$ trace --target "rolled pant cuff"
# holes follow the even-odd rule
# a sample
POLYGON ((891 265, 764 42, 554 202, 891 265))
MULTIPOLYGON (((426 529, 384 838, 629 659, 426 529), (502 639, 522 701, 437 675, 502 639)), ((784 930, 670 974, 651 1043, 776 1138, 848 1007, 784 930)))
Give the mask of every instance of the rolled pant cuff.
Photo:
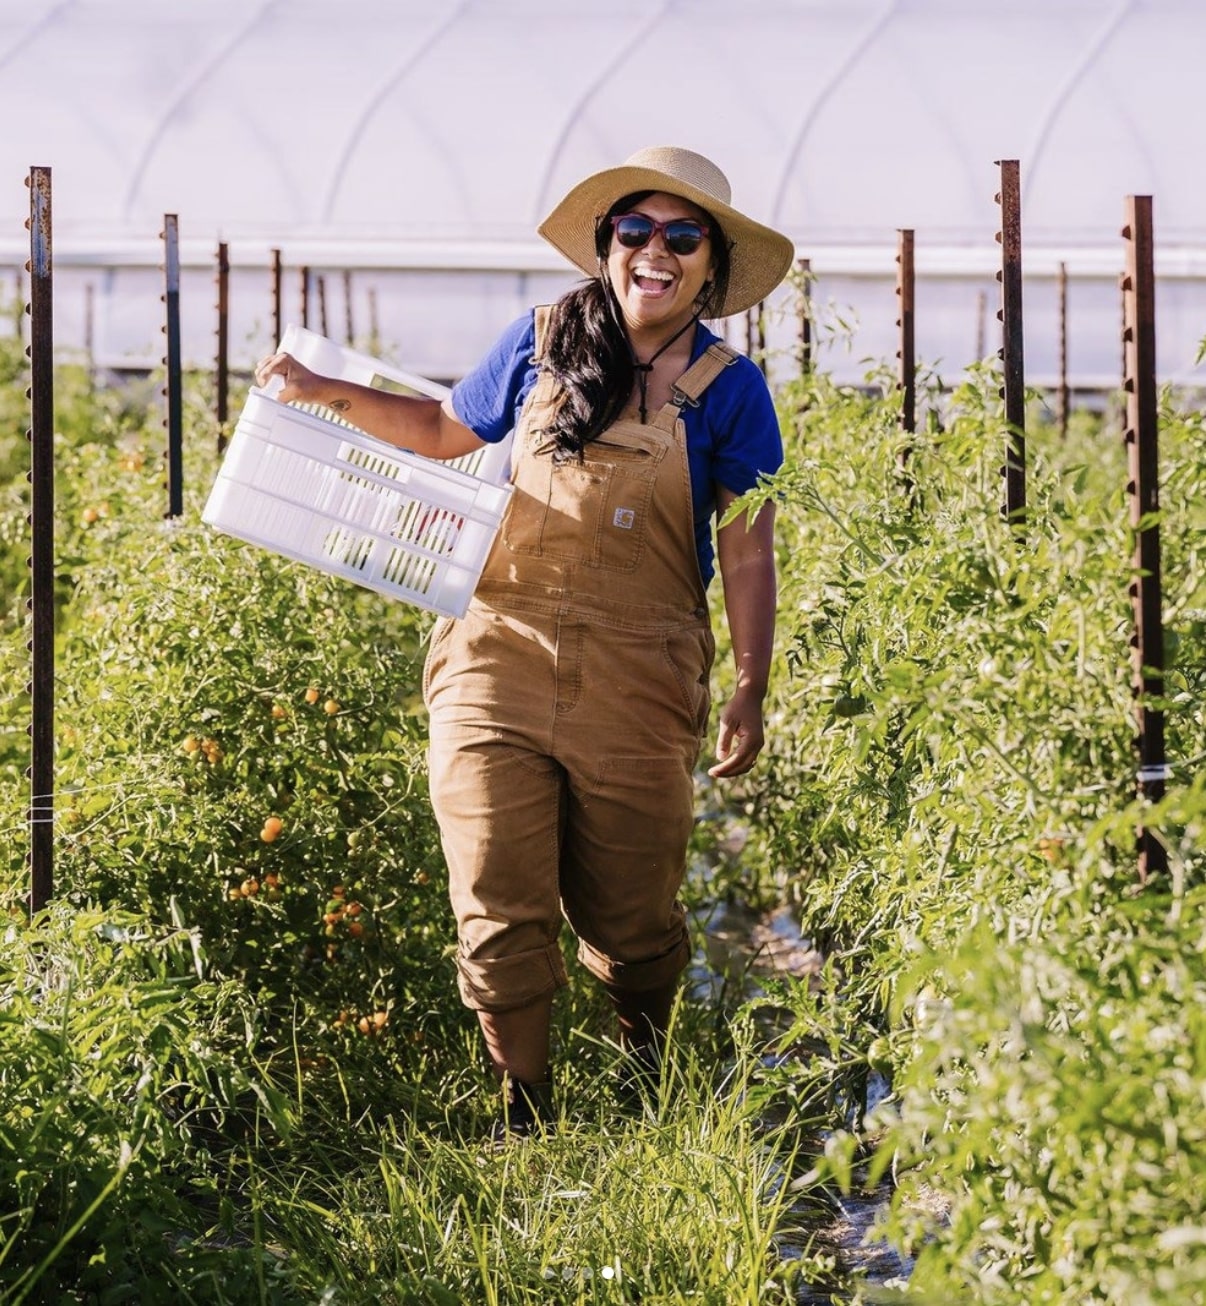
POLYGON ((564 959, 557 943, 546 947, 499 958, 474 959, 461 956, 457 958, 459 991, 463 1004, 470 1009, 491 1012, 502 1012, 527 1006, 568 982, 564 959))
POLYGON ((656 957, 639 961, 621 962, 607 957, 580 939, 578 945, 578 956, 583 966, 610 989, 628 992, 643 992, 659 988, 674 981, 688 965, 690 958, 690 945, 685 932, 677 944, 667 952, 656 957))

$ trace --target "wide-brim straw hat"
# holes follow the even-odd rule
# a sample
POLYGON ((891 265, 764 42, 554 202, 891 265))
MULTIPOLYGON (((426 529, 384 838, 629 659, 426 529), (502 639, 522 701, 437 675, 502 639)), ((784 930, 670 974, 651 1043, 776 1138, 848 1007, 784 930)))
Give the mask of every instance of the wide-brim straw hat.
POLYGON ((598 172, 575 185, 537 228, 538 233, 590 277, 599 273, 596 245, 596 225, 618 199, 635 192, 656 191, 679 196, 706 210, 717 221, 730 245, 730 278, 724 302, 712 311, 717 318, 744 311, 764 299, 785 278, 795 256, 794 244, 788 237, 748 217, 731 205, 731 187, 724 173, 706 157, 681 147, 658 146, 641 149, 619 166, 598 172))

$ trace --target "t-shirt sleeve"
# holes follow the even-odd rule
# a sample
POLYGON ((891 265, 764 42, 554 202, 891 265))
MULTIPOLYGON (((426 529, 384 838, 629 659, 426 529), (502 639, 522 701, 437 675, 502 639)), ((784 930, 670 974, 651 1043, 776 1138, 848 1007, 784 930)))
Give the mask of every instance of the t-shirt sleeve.
POLYGON ((503 439, 514 426, 519 410, 535 376, 535 367, 532 362, 535 346, 534 312, 530 311, 509 325, 478 365, 453 386, 451 397, 452 407, 458 419, 484 441, 494 443, 503 439))
POLYGON ((720 401, 711 417, 714 435, 712 479, 739 496, 755 487, 761 475, 776 472, 783 463, 783 447, 778 417, 770 391, 760 369, 747 358, 741 357, 729 370, 734 373, 734 383, 723 387, 716 396, 720 401))

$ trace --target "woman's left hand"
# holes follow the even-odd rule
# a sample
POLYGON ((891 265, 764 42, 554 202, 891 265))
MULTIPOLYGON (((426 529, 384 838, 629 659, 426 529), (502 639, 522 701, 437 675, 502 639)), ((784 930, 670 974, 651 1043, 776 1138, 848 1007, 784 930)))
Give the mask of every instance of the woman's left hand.
POLYGON ((717 763, 708 769, 708 775, 714 778, 727 778, 740 775, 751 769, 764 744, 764 732, 761 695, 739 689, 720 712, 716 750, 717 763))
MULTIPOLYGON (((767 685, 773 647, 776 595, 774 541, 773 537, 774 503, 765 503, 751 522, 747 516, 738 517, 719 527, 717 549, 736 675, 736 689, 720 714, 715 764, 707 773, 714 778, 728 778, 746 773, 753 765, 764 744, 763 701, 767 685)), ((722 520, 737 497, 725 487, 717 486, 718 511, 722 520)))

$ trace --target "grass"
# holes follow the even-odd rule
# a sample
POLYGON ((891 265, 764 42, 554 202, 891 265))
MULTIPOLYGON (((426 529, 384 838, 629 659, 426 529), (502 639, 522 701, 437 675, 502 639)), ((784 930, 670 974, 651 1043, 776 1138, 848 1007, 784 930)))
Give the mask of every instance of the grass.
POLYGON ((16 1202, 0 1227, 0 1300, 6 1302, 272 1303, 788 1302, 807 1275, 822 1276, 829 1262, 803 1229, 810 1198, 793 1183, 824 1114, 768 1108, 760 1079, 765 1041, 751 1021, 719 1022, 713 1009, 681 1002, 659 1088, 636 1109, 618 1102, 614 1087, 621 1052, 598 1033, 602 1004, 579 973, 558 1004, 559 1118, 547 1135, 494 1151, 484 1143, 498 1101, 471 1028, 440 1050, 415 1052, 401 1028, 372 1039, 350 1038, 343 1053, 315 1060, 299 1044, 264 1064, 257 1055, 256 1006, 231 986, 208 981, 205 957, 187 931, 165 932, 135 918, 79 912, 59 903, 30 926, 10 925, 1 995, 8 1018, 0 1024, 0 1162, 17 1182, 16 1202))
POLYGON ((396 1117, 330 1145, 321 1168, 303 1180, 265 1177, 259 1189, 273 1226, 287 1233, 299 1279, 316 1295, 334 1290, 342 1302, 431 1302, 743 1302, 792 1300, 791 1282, 799 1272, 776 1258, 777 1242, 786 1232, 791 1191, 784 1181, 800 1142, 793 1129, 765 1127, 748 1092, 749 1059, 719 1080, 695 1052, 681 1049, 668 1061, 660 1092, 643 1113, 627 1119, 598 1087, 564 1101, 555 1131, 495 1152, 476 1139, 396 1117))

